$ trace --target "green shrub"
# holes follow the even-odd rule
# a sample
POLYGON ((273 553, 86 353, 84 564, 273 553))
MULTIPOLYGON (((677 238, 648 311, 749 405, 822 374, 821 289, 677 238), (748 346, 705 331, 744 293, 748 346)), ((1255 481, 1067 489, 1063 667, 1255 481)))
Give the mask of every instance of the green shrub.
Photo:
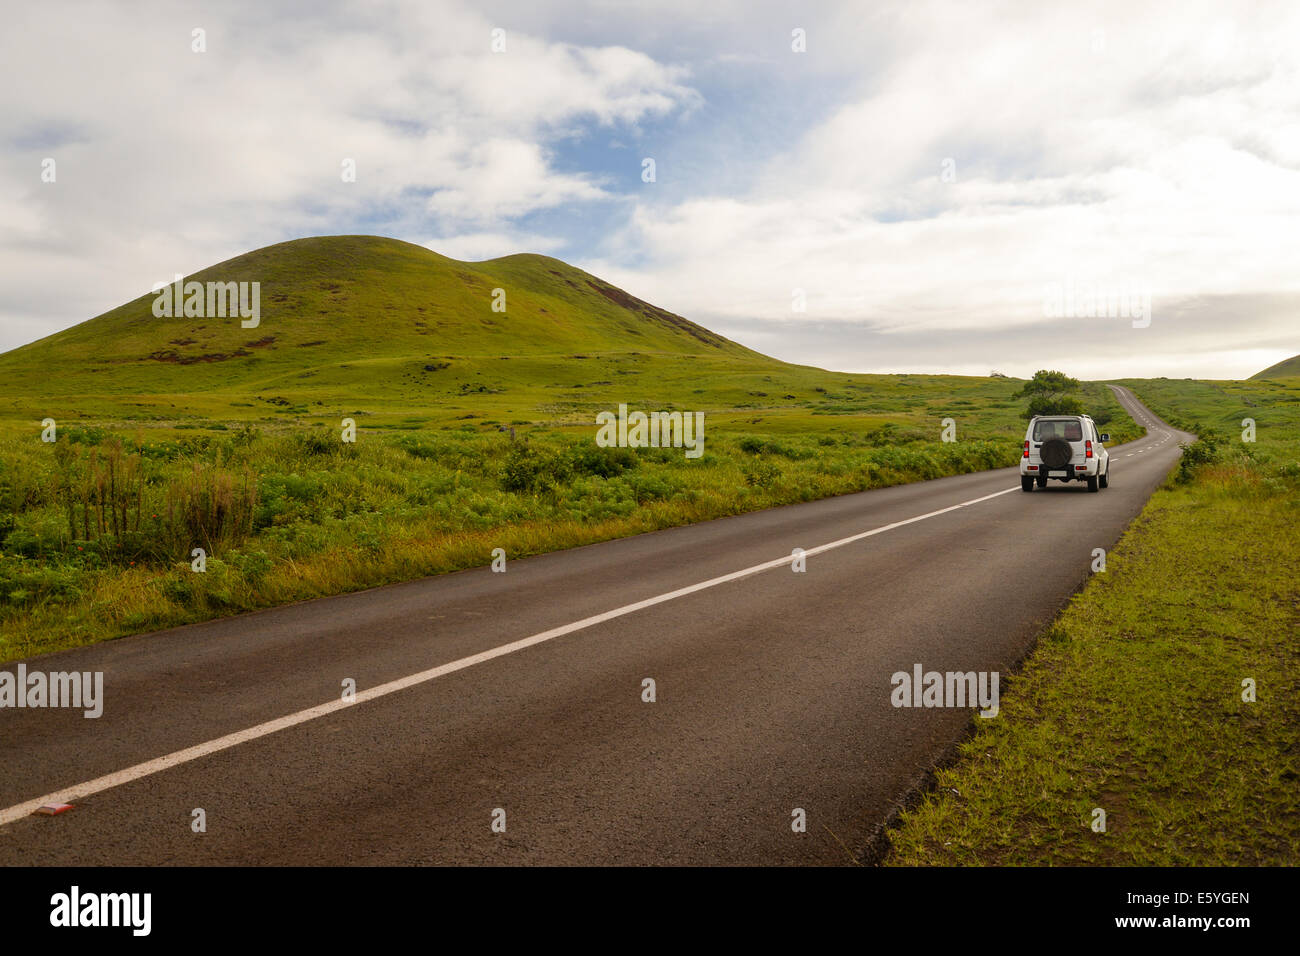
POLYGON ((772 462, 761 460, 742 463, 742 471, 746 484, 751 487, 765 490, 773 487, 781 477, 781 469, 772 462))
POLYGON ((411 457, 423 460, 432 460, 438 457, 439 449, 429 442, 423 442, 412 436, 404 436, 395 443, 411 457))
POLYGON ((1180 443, 1182 453, 1175 476, 1176 483, 1183 484, 1190 482, 1202 466, 1220 463, 1223 459, 1223 437, 1211 429, 1204 429, 1196 442, 1180 443))
POLYGON ((761 438, 756 436, 744 436, 739 439, 738 444, 740 450, 753 455, 776 455, 793 460, 801 460, 813 457, 813 452, 792 447, 770 439, 761 438))
POLYGON ((69 443, 96 446, 102 444, 109 436, 105 429, 98 427, 74 427, 67 428, 63 435, 64 439, 69 443))
POLYGON ((166 490, 165 525, 170 545, 187 553, 193 546, 202 546, 211 554, 220 543, 237 543, 253 532, 258 498, 258 487, 250 469, 238 476, 218 466, 194 462, 190 470, 171 483, 166 490))
POLYGON ((614 447, 603 447, 583 442, 574 446, 569 453, 569 464, 575 474, 611 478, 636 468, 639 464, 637 453, 632 448, 614 447))
POLYGON ((514 492, 536 493, 551 488, 567 480, 572 475, 572 467, 569 461, 563 456, 541 451, 526 442, 515 442, 508 450, 499 473, 499 479, 504 490, 514 492))
POLYGON ((1080 415, 1085 413, 1082 403, 1076 398, 1072 396, 1039 396, 1032 398, 1024 414, 1025 419, 1030 419, 1036 416, 1071 415, 1080 415))

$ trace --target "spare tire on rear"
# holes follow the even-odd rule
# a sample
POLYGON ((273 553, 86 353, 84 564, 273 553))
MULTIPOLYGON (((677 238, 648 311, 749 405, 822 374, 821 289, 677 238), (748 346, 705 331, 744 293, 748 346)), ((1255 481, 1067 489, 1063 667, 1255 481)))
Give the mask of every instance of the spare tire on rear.
POLYGON ((1062 439, 1050 439, 1042 444, 1040 451, 1041 462, 1050 469, 1061 469, 1068 465, 1073 455, 1073 449, 1069 442, 1062 439))

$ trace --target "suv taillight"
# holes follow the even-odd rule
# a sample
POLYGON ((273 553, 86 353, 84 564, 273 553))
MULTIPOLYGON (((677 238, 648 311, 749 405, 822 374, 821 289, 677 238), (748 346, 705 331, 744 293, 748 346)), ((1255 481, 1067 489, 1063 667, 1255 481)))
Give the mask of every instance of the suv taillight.
POLYGON ((1028 458, 1029 456, 1030 441, 1025 439, 1023 446, 1023 458, 1028 458))
POLYGON ((1091 440, 1087 440, 1085 444, 1086 450, 1085 458, 1092 458, 1094 454, 1093 451, 1093 445, 1091 440))

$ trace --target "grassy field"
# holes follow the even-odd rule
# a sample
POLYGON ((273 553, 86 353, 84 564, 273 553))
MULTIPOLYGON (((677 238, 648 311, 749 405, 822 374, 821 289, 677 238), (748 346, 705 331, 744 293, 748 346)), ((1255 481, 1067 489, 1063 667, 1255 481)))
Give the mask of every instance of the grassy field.
POLYGON ((1199 382, 1160 379, 1125 382, 1163 418, 1209 438, 1196 444, 1108 557, 1106 573, 1096 575, 1041 638, 1025 667, 1004 689, 999 718, 978 723, 955 765, 937 771, 935 789, 891 831, 890 865, 1294 865, 1300 861, 1300 813, 1296 812, 1300 759, 1300 554, 1300 381, 1199 382), (1241 441, 1244 418, 1256 419, 1257 442, 1241 441), (1094 831, 1097 808, 1105 812, 1105 832, 1094 831), (1245 680, 1254 681, 1255 700, 1243 700, 1245 680))
MULTIPOLYGON (((1024 423, 1017 379, 843 374, 777 362, 640 301, 562 262, 537 255, 463 264, 405 243, 362 236, 282 243, 203 271, 196 280, 261 281, 263 310, 257 329, 242 329, 237 319, 155 319, 149 295, 51 338, 0 356, 0 659, 6 660, 232 613, 489 563, 494 547, 516 557, 747 511, 910 481, 1015 464, 1024 423), (704 455, 692 461, 679 449, 597 448, 595 416, 622 403, 635 409, 705 413, 704 455), (506 290, 506 313, 488 307, 496 287, 506 290), (45 418, 56 422, 55 443, 41 441, 45 418), (356 442, 343 442, 343 419, 356 422, 356 442), (956 425, 956 442, 940 440, 945 418, 956 425), (195 547, 207 555, 203 574, 191 569, 195 547)), ((1119 443, 1140 433, 1106 387, 1086 383, 1081 397, 1119 443)))

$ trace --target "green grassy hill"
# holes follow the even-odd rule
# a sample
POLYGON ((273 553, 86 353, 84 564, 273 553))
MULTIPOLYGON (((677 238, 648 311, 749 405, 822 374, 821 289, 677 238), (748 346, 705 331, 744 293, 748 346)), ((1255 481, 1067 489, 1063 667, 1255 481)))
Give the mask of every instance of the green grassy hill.
POLYGON ((680 317, 642 301, 574 267, 542 255, 515 255, 480 263, 459 262, 409 243, 374 236, 304 238, 267 247, 205 269, 186 281, 260 282, 260 325, 245 329, 237 318, 158 318, 153 315, 153 292, 77 326, 0 356, 0 411, 24 418, 56 415, 61 399, 103 414, 147 420, 202 415, 248 420, 293 407, 306 414, 342 399, 349 408, 329 408, 329 413, 351 413, 363 398, 378 410, 464 412, 462 395, 499 395, 539 382, 568 382, 559 370, 588 355, 703 357, 714 365, 772 369, 781 365, 680 317), (505 290, 506 312, 492 311, 493 289, 505 290))
POLYGON ((1256 380, 1290 378, 1300 377, 1300 354, 1274 365, 1253 375, 1250 380, 1256 380))

